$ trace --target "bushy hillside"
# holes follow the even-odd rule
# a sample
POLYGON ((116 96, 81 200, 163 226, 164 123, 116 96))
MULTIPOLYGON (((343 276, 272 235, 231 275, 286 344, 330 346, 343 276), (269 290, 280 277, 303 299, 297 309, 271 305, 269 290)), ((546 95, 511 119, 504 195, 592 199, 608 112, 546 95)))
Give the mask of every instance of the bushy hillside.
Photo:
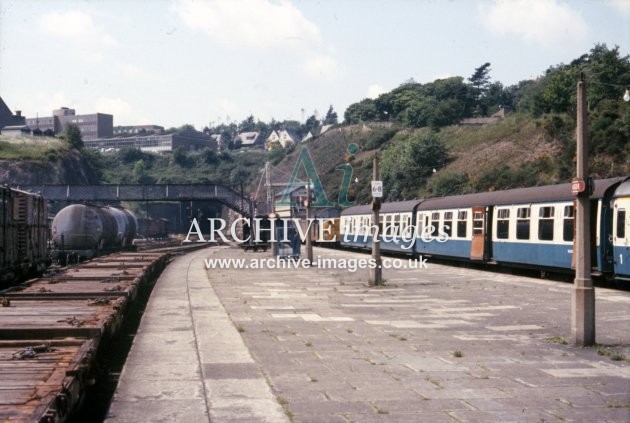
POLYGON ((97 183, 100 178, 81 152, 71 149, 64 141, 55 139, 27 139, 18 141, 11 139, 0 137, 0 184, 13 185, 66 184, 76 183, 80 184, 97 183))
MULTIPOLYGON (((571 118, 555 116, 535 118, 521 114, 513 114, 495 123, 483 126, 452 125, 435 132, 427 128, 418 129, 401 127, 390 123, 366 123, 338 127, 295 149, 274 170, 275 179, 286 181, 294 166, 301 148, 308 148, 330 200, 336 201, 343 172, 334 169, 340 164, 349 163, 353 168, 353 182, 350 190, 351 198, 362 204, 370 200, 369 182, 372 178, 372 158, 378 151, 381 167, 381 177, 384 181, 385 197, 391 200, 447 195, 523 187, 565 182, 569 181, 574 173, 575 159, 575 141, 571 118), (362 150, 355 156, 348 154, 347 146, 355 142, 362 150)), ((597 178, 630 175, 630 153, 625 150, 615 154, 600 152, 591 156, 591 174, 597 178)), ((305 181, 307 176, 301 167, 299 177, 305 181)))

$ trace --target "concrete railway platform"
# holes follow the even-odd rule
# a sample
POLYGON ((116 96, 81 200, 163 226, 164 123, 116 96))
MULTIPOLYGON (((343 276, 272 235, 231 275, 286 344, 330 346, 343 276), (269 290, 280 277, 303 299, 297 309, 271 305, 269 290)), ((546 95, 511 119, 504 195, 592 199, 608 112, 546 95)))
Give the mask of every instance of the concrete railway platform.
MULTIPOLYGON (((428 263, 428 269, 383 270, 386 286, 374 289, 367 285, 367 270, 325 269, 206 269, 204 259, 223 258, 268 258, 269 254, 244 252, 236 248, 216 247, 178 257, 164 272, 155 287, 128 358, 106 421, 110 422, 201 421, 224 422, 572 422, 630 422, 630 292, 597 288, 597 346, 585 348, 572 347, 570 339, 571 284, 428 263)), ((315 248, 315 256, 335 259, 364 258, 368 255, 315 248)))

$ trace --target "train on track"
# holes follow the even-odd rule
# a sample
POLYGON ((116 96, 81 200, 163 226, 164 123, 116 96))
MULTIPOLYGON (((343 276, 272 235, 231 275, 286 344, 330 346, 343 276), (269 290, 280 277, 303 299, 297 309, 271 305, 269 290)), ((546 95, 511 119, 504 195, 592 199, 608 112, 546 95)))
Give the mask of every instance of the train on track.
POLYGON ((57 258, 70 255, 82 258, 90 258, 102 253, 132 248, 137 229, 137 221, 135 215, 126 209, 121 209, 109 206, 104 207, 79 204, 73 204, 62 209, 54 217, 51 229, 53 246, 53 257, 57 258))
POLYGON ((156 219, 152 218, 136 217, 137 225, 137 235, 144 238, 158 239, 167 237, 169 232, 169 220, 162 218, 156 219))
POLYGON ((78 204, 73 204, 64 208, 55 216, 51 227, 53 247, 53 258, 75 257, 80 259, 91 258, 98 255, 115 251, 136 249, 133 242, 136 237, 147 238, 163 238, 168 236, 168 220, 138 217, 127 209, 108 206, 101 206, 78 204))
POLYGON ((168 234, 168 219, 137 218, 131 211, 121 208, 78 204, 70 205, 62 209, 50 222, 46 199, 38 194, 7 187, 0 185, 0 285, 8 285, 43 272, 54 259, 65 259, 70 258, 83 259, 110 252, 134 248, 133 241, 136 236, 146 238, 165 238, 168 234))
MULTIPOLYGON (((544 270, 571 271, 573 264, 575 197, 571 191, 571 183, 555 185, 407 201, 383 203, 380 210, 380 247, 383 252, 450 259, 544 270)), ((592 181, 591 208, 591 233, 593 273, 630 282, 630 178, 612 178, 592 181)), ((370 251, 372 243, 372 210, 370 204, 345 208, 338 217, 325 221, 327 227, 316 229, 315 233, 322 231, 326 246, 336 246, 370 251)))
POLYGON ((44 270, 49 263, 49 258, 47 246, 48 238, 47 206, 46 200, 40 195, 0 186, 0 285, 8 284, 15 280, 35 274, 44 270))

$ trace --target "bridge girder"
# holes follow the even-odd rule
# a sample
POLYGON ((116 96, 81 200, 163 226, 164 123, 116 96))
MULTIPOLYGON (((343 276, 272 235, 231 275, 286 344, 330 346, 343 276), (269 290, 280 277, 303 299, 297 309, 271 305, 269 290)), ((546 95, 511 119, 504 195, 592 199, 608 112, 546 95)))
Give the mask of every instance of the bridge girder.
POLYGON ((257 210, 255 202, 226 186, 213 184, 208 185, 198 184, 165 184, 143 185, 117 184, 115 185, 25 185, 15 187, 22 190, 38 193, 50 201, 89 202, 136 201, 207 201, 212 200, 217 201, 236 211, 246 217, 259 214, 262 210, 257 210))

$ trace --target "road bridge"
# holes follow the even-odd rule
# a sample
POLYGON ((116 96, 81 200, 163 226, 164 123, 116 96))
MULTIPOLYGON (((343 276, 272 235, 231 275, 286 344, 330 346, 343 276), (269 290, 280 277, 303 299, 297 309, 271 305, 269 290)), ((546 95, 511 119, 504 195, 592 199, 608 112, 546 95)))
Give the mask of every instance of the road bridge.
POLYGON ((117 184, 113 185, 25 185, 16 187, 26 191, 39 193, 50 201, 83 202, 143 201, 204 201, 213 200, 221 203, 246 217, 250 217, 260 215, 266 212, 251 199, 226 186, 215 184, 162 184, 146 185, 117 184))

